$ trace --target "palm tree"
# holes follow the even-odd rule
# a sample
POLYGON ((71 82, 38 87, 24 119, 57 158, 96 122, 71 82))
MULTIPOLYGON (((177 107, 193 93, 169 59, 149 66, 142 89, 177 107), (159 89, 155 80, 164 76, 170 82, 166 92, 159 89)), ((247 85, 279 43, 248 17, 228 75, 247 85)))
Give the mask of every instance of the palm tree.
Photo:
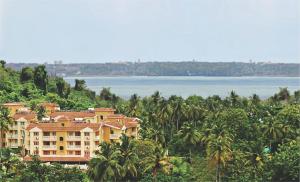
POLYGON ((272 142, 275 142, 279 140, 284 134, 286 130, 287 132, 287 127, 286 127, 281 123, 280 122, 273 119, 274 118, 269 118, 267 122, 263 124, 262 128, 264 136, 266 136, 269 140, 269 146, 271 150, 272 148, 272 142))
POLYGON ((192 147, 196 145, 201 139, 201 135, 196 128, 191 125, 193 124, 189 124, 185 123, 182 127, 178 134, 179 134, 179 136, 183 142, 183 143, 187 145, 189 150, 189 160, 191 163, 192 155, 192 147))
POLYGON ((231 157, 232 152, 230 148, 232 141, 232 140, 229 136, 225 135, 216 135, 212 134, 210 137, 207 148, 207 156, 209 157, 209 161, 214 164, 216 165, 216 182, 221 182, 221 165, 225 166, 226 163, 231 157))
POLYGON ((147 157, 142 161, 142 165, 146 166, 144 172, 149 171, 151 171, 155 182, 156 181, 158 180, 156 178, 158 171, 162 171, 164 173, 168 174, 171 168, 171 163, 170 165, 169 159, 165 154, 165 150, 162 148, 158 146, 157 145, 154 151, 154 154, 147 157))
POLYGON ((119 164, 119 160, 121 155, 120 151, 115 149, 113 145, 114 144, 105 143, 105 142, 101 144, 101 149, 100 153, 97 154, 97 157, 93 158, 89 163, 88 173, 87 171, 88 176, 92 181, 99 182, 107 181, 112 180, 116 181, 117 179, 121 177, 122 173, 122 166, 119 164))
POLYGON ((133 146, 131 142, 131 138, 130 138, 124 134, 123 133, 120 139, 121 139, 121 144, 117 146, 121 153, 120 164, 122 167, 123 165, 123 180, 121 181, 126 181, 131 179, 137 176, 137 164, 138 158, 137 154, 133 152, 133 146))
POLYGON ((10 116, 9 111, 6 107, 0 106, 0 148, 4 147, 3 146, 3 138, 4 138, 3 136, 6 131, 8 131, 9 127, 9 126, 12 122, 12 118, 10 116))
POLYGON ((137 117, 139 114, 138 108, 139 104, 139 100, 140 100, 139 96, 137 94, 133 94, 130 99, 129 102, 129 106, 128 110, 129 112, 129 116, 133 117, 137 117))

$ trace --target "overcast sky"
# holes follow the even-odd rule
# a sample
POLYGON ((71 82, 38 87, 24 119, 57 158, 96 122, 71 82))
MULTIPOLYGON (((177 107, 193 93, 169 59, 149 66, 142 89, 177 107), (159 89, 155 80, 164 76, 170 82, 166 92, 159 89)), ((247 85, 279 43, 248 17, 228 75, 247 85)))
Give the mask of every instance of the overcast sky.
POLYGON ((202 61, 247 61, 251 59, 255 61, 296 62, 300 60, 300 0, 295 0, 0 0, 0 59, 4 59, 8 62, 52 62, 57 59, 66 62, 97 62, 130 61, 181 61, 197 60, 202 61))

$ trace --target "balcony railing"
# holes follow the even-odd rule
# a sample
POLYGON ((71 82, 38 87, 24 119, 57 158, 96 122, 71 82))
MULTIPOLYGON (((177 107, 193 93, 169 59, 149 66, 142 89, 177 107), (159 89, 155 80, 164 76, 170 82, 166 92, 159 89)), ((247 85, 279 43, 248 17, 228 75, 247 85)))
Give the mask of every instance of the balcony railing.
POLYGON ((10 144, 9 146, 12 148, 16 148, 19 147, 18 144, 10 144))
POLYGON ((67 149, 72 149, 70 150, 75 149, 81 149, 81 145, 69 145, 68 144, 67 149))
POLYGON ((81 140, 81 136, 69 136, 68 135, 67 140, 81 140))
POLYGON ((18 135, 14 134, 13 135, 9 135, 7 136, 9 140, 10 139, 18 139, 18 135))
POLYGON ((10 126, 9 129, 12 130, 18 130, 18 126, 16 125, 12 125, 14 126, 10 126))
POLYGON ((43 136, 43 140, 56 140, 56 136, 43 136))
POLYGON ((56 150, 57 149, 56 145, 43 145, 43 149, 50 150, 48 149, 56 150))
POLYGON ((110 134, 110 139, 119 139, 121 136, 121 134, 110 134))

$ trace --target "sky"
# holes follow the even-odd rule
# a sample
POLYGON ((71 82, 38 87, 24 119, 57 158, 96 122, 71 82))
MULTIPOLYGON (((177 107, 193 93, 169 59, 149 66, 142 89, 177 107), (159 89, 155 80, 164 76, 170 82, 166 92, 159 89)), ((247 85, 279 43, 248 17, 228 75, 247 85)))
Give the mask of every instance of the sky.
POLYGON ((29 62, 42 63, 46 62, 50 63, 56 60, 61 60, 65 63, 88 63, 126 61, 189 61, 193 60, 200 61, 237 61, 248 62, 249 60, 258 61, 287 62, 300 62, 300 0, 294 0, 0 0, 0 58, 10 62, 20 63, 29 62))

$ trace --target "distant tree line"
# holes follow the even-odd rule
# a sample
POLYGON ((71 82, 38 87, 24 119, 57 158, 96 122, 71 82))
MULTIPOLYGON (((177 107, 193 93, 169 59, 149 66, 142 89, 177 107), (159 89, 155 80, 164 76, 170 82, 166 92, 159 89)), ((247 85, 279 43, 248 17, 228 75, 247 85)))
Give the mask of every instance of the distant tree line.
MULTIPOLYGON (((141 63, 127 62, 122 63, 116 63, 76 64, 46 64, 46 69, 50 75, 81 76, 134 76, 132 75, 141 76, 300 76, 300 64, 292 63, 252 63, 230 62, 145 62, 141 63)), ((20 70, 24 67, 34 67, 38 64, 21 64, 8 64, 8 66, 17 70, 20 70)))

